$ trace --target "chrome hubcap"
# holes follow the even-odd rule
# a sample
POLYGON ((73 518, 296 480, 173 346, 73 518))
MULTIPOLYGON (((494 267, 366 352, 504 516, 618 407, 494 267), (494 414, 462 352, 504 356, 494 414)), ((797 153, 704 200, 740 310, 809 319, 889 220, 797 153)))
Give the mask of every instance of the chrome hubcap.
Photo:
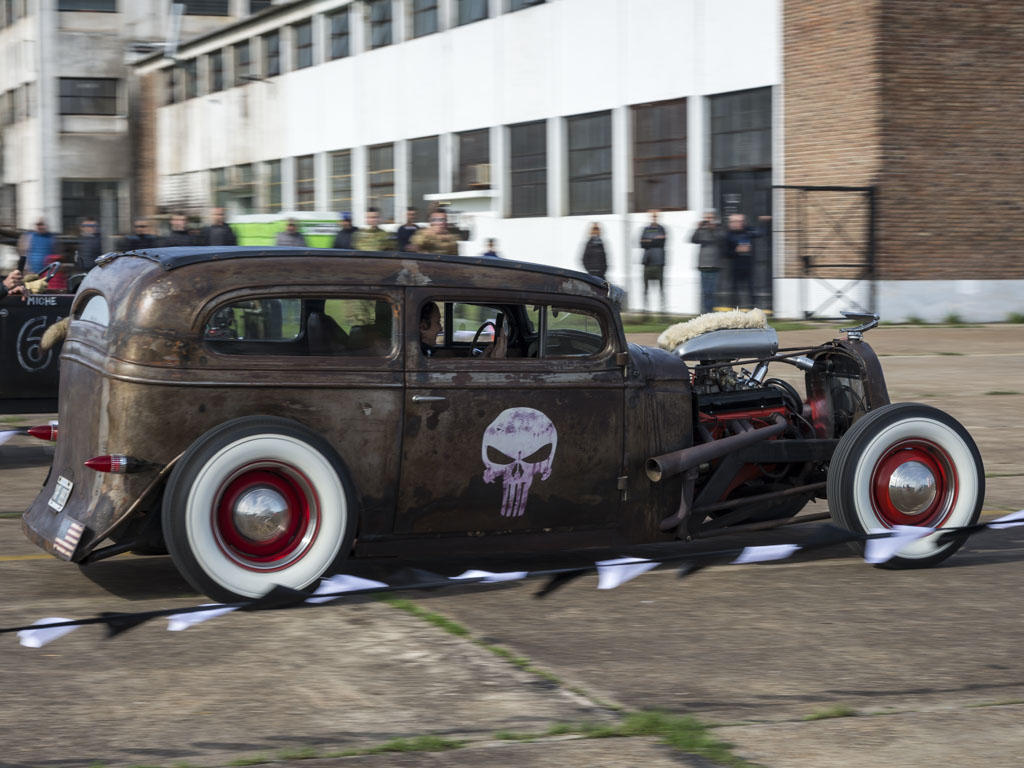
POLYGON ((923 463, 916 461, 908 461, 896 468, 889 480, 889 495, 893 505, 902 513, 908 515, 920 514, 929 508, 936 497, 937 489, 936 480, 933 474, 923 463))
POLYGON ((287 501, 284 496, 274 489, 267 487, 255 487, 248 490, 240 496, 233 510, 234 523, 238 531, 247 539, 257 542, 268 541, 288 531, 291 515, 287 501))

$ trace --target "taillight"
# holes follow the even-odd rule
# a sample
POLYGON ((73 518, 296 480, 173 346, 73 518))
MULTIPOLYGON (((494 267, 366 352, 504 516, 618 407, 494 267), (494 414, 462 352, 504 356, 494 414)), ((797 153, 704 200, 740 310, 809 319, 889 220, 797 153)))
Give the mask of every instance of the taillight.
POLYGON ((28 428, 27 434, 41 440, 48 441, 56 441, 58 436, 58 427, 53 425, 44 425, 28 428))

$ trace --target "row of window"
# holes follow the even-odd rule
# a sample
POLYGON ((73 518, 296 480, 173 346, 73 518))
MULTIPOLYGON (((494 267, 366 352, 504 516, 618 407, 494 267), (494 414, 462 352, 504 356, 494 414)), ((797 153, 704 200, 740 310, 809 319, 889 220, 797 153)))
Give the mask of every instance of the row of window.
POLYGON ((33 113, 35 107, 34 90, 34 83, 25 83, 0 94, 0 127, 11 125, 29 118, 33 113))
MULTIPOLYGON (((193 98, 203 93, 212 93, 256 79, 276 76, 287 70, 292 71, 308 68, 321 61, 329 61, 349 56, 353 48, 351 40, 361 15, 351 13, 359 4, 351 3, 324 16, 323 39, 316 39, 312 16, 289 26, 205 55, 204 83, 200 82, 199 58, 189 59, 179 66, 167 69, 165 85, 166 103, 170 104, 193 98), (290 62, 282 61, 283 35, 290 35, 290 62)), ((390 45, 395 41, 392 0, 364 0, 368 9, 365 47, 371 50, 390 45)), ((408 0, 409 32, 412 39, 441 31, 440 0, 408 0)), ((455 25, 462 25, 489 18, 489 0, 453 0, 456 4, 455 25)), ((505 8, 510 12, 541 4, 546 0, 505 0, 505 8)))
MULTIPOLYGON (((229 0, 173 0, 183 6, 183 14, 188 15, 219 16, 229 16, 229 0)), ((104 12, 113 13, 118 11, 118 0, 58 0, 58 11, 73 11, 104 12)), ((271 6, 273 0, 248 0, 249 14, 254 14, 271 6)))
MULTIPOLYGON (((631 106, 633 191, 631 211, 687 209, 687 99, 631 106)), ((766 88, 709 96, 711 132, 711 171, 771 167, 771 88, 766 88)), ((567 209, 569 215, 607 214, 613 212, 612 115, 610 111, 565 117, 567 209)), ((507 126, 508 195, 507 214, 511 217, 539 217, 548 216, 549 121, 541 120, 507 126)), ((265 164, 263 204, 257 204, 257 181, 251 164, 212 171, 213 199, 222 206, 230 199, 245 212, 259 210, 274 212, 282 209, 280 159, 265 164)), ((453 134, 452 190, 456 192, 491 188, 490 129, 482 129, 453 134)), ((428 136, 406 142, 408 203, 423 212, 431 207, 424 196, 440 191, 439 136, 428 136)), ((367 147, 367 204, 379 209, 384 222, 395 221, 395 146, 391 143, 367 147)), ((352 210, 352 172, 351 149, 328 153, 330 210, 352 210)), ((315 155, 294 158, 294 205, 299 210, 315 210, 316 172, 315 155)))
POLYGON ((3 0, 0 3, 0 29, 12 25, 20 19, 29 15, 29 0, 3 0))

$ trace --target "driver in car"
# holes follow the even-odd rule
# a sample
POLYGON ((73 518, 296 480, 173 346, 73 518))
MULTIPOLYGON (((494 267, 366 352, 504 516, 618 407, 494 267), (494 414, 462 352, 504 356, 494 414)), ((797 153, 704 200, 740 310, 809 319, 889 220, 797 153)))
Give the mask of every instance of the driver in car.
MULTIPOLYGON (((438 336, 443 331, 440 308, 433 302, 427 302, 421 309, 419 328, 421 349, 427 357, 451 352, 439 349, 434 346, 438 336)), ((498 329, 495 341, 484 350, 482 357, 496 359, 505 357, 507 348, 507 338, 503 323, 502 327, 498 329)))

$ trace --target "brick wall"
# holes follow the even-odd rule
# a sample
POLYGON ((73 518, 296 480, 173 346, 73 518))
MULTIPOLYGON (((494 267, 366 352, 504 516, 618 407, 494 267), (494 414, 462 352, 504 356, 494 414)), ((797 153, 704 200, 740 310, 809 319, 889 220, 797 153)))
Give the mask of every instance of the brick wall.
MULTIPOLYGON (((1024 279, 1024 135, 1020 126, 1024 119, 1024 16, 1016 4, 993 0, 784 0, 784 171, 786 184, 878 186, 877 255, 880 279, 1024 279)), ((825 211, 811 204, 802 220, 804 241, 813 244, 815 257, 826 263, 850 257, 850 244, 832 241, 830 222, 838 216, 856 239, 867 230, 863 209, 850 208, 843 219, 842 195, 821 196, 825 211)), ((785 204, 785 277, 804 276, 797 259, 795 195, 787 193, 785 204)))

